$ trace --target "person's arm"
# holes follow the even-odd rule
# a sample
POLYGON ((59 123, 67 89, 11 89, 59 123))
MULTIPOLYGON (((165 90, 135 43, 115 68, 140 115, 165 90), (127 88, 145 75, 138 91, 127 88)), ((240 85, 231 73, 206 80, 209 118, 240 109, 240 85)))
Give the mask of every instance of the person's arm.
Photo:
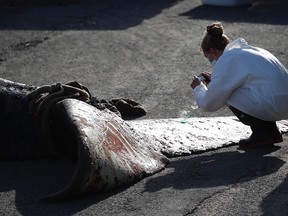
POLYGON ((212 73, 211 81, 208 87, 201 83, 192 87, 193 81, 191 85, 195 98, 197 104, 199 108, 200 108, 204 111, 212 112, 217 110, 224 106, 234 90, 243 84, 245 80, 245 76, 242 76, 241 69, 238 65, 238 61, 230 58, 225 58, 218 62, 214 69, 212 73))

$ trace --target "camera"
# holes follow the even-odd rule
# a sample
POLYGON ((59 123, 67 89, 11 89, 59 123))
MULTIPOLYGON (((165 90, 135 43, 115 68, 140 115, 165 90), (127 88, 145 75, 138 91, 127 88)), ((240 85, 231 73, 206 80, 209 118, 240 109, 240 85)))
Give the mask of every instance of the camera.
POLYGON ((206 81, 207 78, 201 74, 202 75, 196 76, 202 81, 206 81))

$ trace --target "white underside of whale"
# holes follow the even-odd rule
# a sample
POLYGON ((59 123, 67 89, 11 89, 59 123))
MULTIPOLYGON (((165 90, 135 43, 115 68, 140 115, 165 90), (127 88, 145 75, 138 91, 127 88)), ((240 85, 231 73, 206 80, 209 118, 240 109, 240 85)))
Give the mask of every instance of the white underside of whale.
MULTIPOLYGON (((251 135, 250 127, 242 124, 236 117, 233 116, 229 117, 198 117, 190 118, 183 121, 183 119, 159 119, 137 120, 128 121, 128 124, 140 133, 144 133, 146 135, 151 136, 158 140, 157 146, 152 146, 156 149, 171 156, 178 156, 190 154, 196 152, 214 149, 230 145, 239 142, 240 139, 247 138, 251 135)), ((288 132, 288 121, 286 120, 276 122, 278 127, 282 133, 288 132)))

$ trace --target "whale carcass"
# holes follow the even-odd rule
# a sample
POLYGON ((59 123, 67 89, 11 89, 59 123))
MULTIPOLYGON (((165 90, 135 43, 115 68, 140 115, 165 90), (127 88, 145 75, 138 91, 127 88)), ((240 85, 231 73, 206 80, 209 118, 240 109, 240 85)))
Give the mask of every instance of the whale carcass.
POLYGON ((148 136, 144 136, 133 129, 120 117, 107 109, 100 110, 87 102, 91 98, 89 92, 82 88, 75 90, 75 85, 59 85, 40 87, 12 82, 0 78, 0 160, 17 160, 68 157, 78 161, 72 178, 66 187, 55 194, 49 195, 42 200, 55 202, 69 199, 86 194, 109 190, 133 183, 148 175, 153 174, 163 169, 168 162, 165 156, 151 147, 156 140, 148 136))
MULTIPOLYGON (((45 197, 43 201, 62 201, 86 194, 109 190, 131 184, 144 177, 155 173, 163 169, 168 162, 167 157, 187 155, 197 152, 214 149, 236 143, 242 138, 249 137, 251 132, 249 128, 238 121, 236 117, 190 118, 183 123, 183 119, 152 119, 125 121, 119 117, 119 109, 123 113, 143 112, 134 101, 126 101, 133 104, 133 109, 124 102, 116 110, 108 103, 105 109, 92 99, 88 92, 79 85, 70 86, 58 84, 50 86, 39 87, 17 83, 6 80, 0 79, 0 160, 17 160, 67 157, 77 161, 74 174, 67 186, 57 193, 45 197)), ((288 120, 283 120, 276 123, 282 133, 288 132, 288 120)))

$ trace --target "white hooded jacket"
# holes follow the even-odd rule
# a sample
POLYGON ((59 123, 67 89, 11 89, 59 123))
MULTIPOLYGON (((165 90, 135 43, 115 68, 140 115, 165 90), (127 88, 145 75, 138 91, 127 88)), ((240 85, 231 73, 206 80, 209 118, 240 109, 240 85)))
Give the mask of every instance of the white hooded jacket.
POLYGON ((250 46, 243 38, 239 38, 227 45, 223 53, 215 65, 212 72, 210 84, 206 87, 203 83, 195 88, 193 91, 197 105, 204 111, 215 111, 228 104, 245 113, 260 119, 270 121, 275 121, 288 118, 288 71, 280 62, 276 57, 266 50, 256 47, 250 46))

